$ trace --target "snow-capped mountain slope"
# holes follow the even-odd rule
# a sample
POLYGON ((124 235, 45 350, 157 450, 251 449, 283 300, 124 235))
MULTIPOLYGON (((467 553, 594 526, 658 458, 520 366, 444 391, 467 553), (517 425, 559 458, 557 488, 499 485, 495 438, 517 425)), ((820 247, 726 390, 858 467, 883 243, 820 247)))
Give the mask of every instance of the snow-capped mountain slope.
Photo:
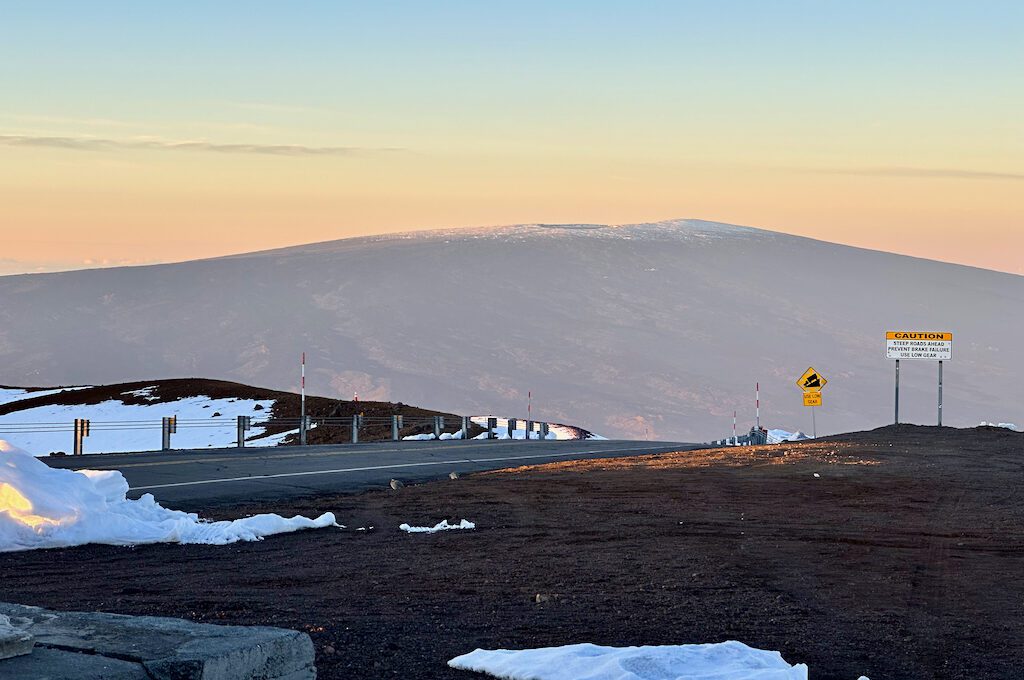
MULTIPOLYGON (((818 433, 877 426, 892 419, 892 363, 884 358, 884 331, 901 329, 954 331, 954 360, 946 365, 946 424, 971 425, 983 420, 1020 421, 1024 390, 1013 346, 1024 331, 1024 277, 848 247, 749 228, 686 220, 642 225, 533 225, 367 237, 180 264, 0 278, 0 384, 98 383, 160 375, 201 374, 288 389, 297 387, 297 358, 306 349, 310 384, 319 394, 421 403, 461 413, 492 413, 525 417, 527 391, 532 389, 534 418, 571 423, 612 436, 707 440, 731 433, 733 410, 739 411, 741 428, 752 422, 754 381, 761 381, 763 417, 808 431, 811 422, 794 381, 811 364, 830 380, 818 418, 818 433)), ((935 421, 935 365, 905 362, 902 412, 907 420, 935 421)))

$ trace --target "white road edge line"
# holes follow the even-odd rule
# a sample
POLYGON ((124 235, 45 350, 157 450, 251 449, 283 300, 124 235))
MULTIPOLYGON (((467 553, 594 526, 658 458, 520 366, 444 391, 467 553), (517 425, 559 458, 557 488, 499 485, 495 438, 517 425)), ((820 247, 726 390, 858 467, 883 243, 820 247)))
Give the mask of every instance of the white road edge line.
POLYGON ((545 458, 556 458, 587 455, 598 453, 621 453, 645 450, 642 446, 637 448, 581 451, 562 454, 540 454, 525 456, 489 458, 481 459, 462 459, 385 465, 298 472, 202 480, 145 486, 131 487, 128 491, 138 491, 230 482, 318 475, 424 466, 439 465, 447 465, 461 463, 479 463, 496 462, 545 458))

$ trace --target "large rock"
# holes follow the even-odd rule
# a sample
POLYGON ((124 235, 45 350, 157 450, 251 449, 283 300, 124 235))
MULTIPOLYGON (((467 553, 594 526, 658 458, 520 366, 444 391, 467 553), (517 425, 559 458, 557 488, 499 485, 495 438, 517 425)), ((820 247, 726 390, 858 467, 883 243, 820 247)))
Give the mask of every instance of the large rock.
POLYGON ((313 680, 316 676, 313 645, 307 633, 277 628, 209 625, 162 617, 137 617, 102 613, 60 612, 0 602, 0 614, 25 622, 25 631, 35 638, 37 649, 31 655, 0 662, 0 678, 45 678, 49 680, 96 678, 144 678, 152 680, 313 680))
POLYGON ((26 632, 25 627, 18 622, 13 623, 8 616, 0 615, 0 660, 25 655, 31 653, 34 643, 32 635, 26 632))

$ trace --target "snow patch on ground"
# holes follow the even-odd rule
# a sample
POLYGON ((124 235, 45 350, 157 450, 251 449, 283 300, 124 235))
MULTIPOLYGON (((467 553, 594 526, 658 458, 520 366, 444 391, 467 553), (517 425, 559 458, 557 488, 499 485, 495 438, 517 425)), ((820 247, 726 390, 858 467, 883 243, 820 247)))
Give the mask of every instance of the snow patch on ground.
POLYGON ((0 405, 14 402, 57 394, 63 392, 83 389, 87 389, 90 386, 80 386, 76 387, 58 388, 32 391, 20 388, 0 388, 0 405))
POLYGON ((982 421, 978 427, 994 427, 1006 429, 1018 432, 1023 430, 1014 423, 995 423, 982 421))
POLYGON ((272 514, 263 514, 235 520, 211 522, 202 520, 195 514, 165 509, 149 493, 136 500, 126 499, 129 486, 123 475, 115 470, 93 470, 71 471, 51 468, 31 455, 0 440, 0 517, 0 552, 63 547, 95 543, 118 545, 131 545, 166 542, 221 545, 242 541, 255 541, 271 535, 305 529, 337 526, 334 513, 326 513, 315 519, 298 516, 287 518, 272 514))
POLYGON ((477 650, 450 660, 447 664, 453 668, 479 672, 509 680, 808 680, 808 667, 802 663, 792 666, 785 661, 779 652, 759 650, 735 641, 713 644, 628 647, 621 648, 582 644, 526 650, 477 650))
POLYGON ((774 444, 788 442, 802 441, 811 438, 801 431, 791 432, 780 429, 770 429, 767 433, 767 444, 774 444))
POLYGON ((447 520, 443 520, 433 527, 417 527, 404 523, 399 526, 400 530, 410 533, 434 533, 447 530, 470 529, 475 529, 476 524, 463 519, 460 523, 452 525, 447 520))

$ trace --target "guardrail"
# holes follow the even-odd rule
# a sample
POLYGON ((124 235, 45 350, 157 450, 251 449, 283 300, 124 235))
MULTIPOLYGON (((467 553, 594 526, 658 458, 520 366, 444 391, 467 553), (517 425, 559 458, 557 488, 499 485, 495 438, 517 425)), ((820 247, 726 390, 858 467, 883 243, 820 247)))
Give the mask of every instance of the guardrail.
POLYGON ((750 446, 768 444, 768 433, 764 430, 760 430, 756 428, 752 427, 749 433, 712 441, 707 444, 714 446, 750 446))
MULTIPOLYGON (((395 442, 404 439, 466 440, 475 424, 469 417, 460 417, 452 427, 451 419, 444 416, 412 416, 408 415, 374 416, 359 415, 335 417, 256 418, 245 415, 210 419, 181 419, 168 415, 160 420, 121 420, 101 421, 81 418, 68 422, 0 423, 0 435, 68 433, 71 437, 73 455, 83 455, 86 439, 96 433, 134 432, 153 431, 156 444, 156 431, 160 432, 160 450, 173 450, 173 437, 180 430, 235 429, 235 447, 242 448, 248 445, 276 445, 293 436, 301 446, 307 444, 309 431, 324 428, 341 428, 341 438, 358 444, 362 433, 369 429, 377 433, 390 431, 390 439, 395 442), (402 437, 402 433, 411 431, 415 434, 402 437)), ((549 423, 507 418, 507 432, 520 432, 518 425, 522 423, 526 439, 546 439, 550 433, 549 423)), ((487 439, 497 439, 497 418, 488 418, 484 430, 487 439)))

